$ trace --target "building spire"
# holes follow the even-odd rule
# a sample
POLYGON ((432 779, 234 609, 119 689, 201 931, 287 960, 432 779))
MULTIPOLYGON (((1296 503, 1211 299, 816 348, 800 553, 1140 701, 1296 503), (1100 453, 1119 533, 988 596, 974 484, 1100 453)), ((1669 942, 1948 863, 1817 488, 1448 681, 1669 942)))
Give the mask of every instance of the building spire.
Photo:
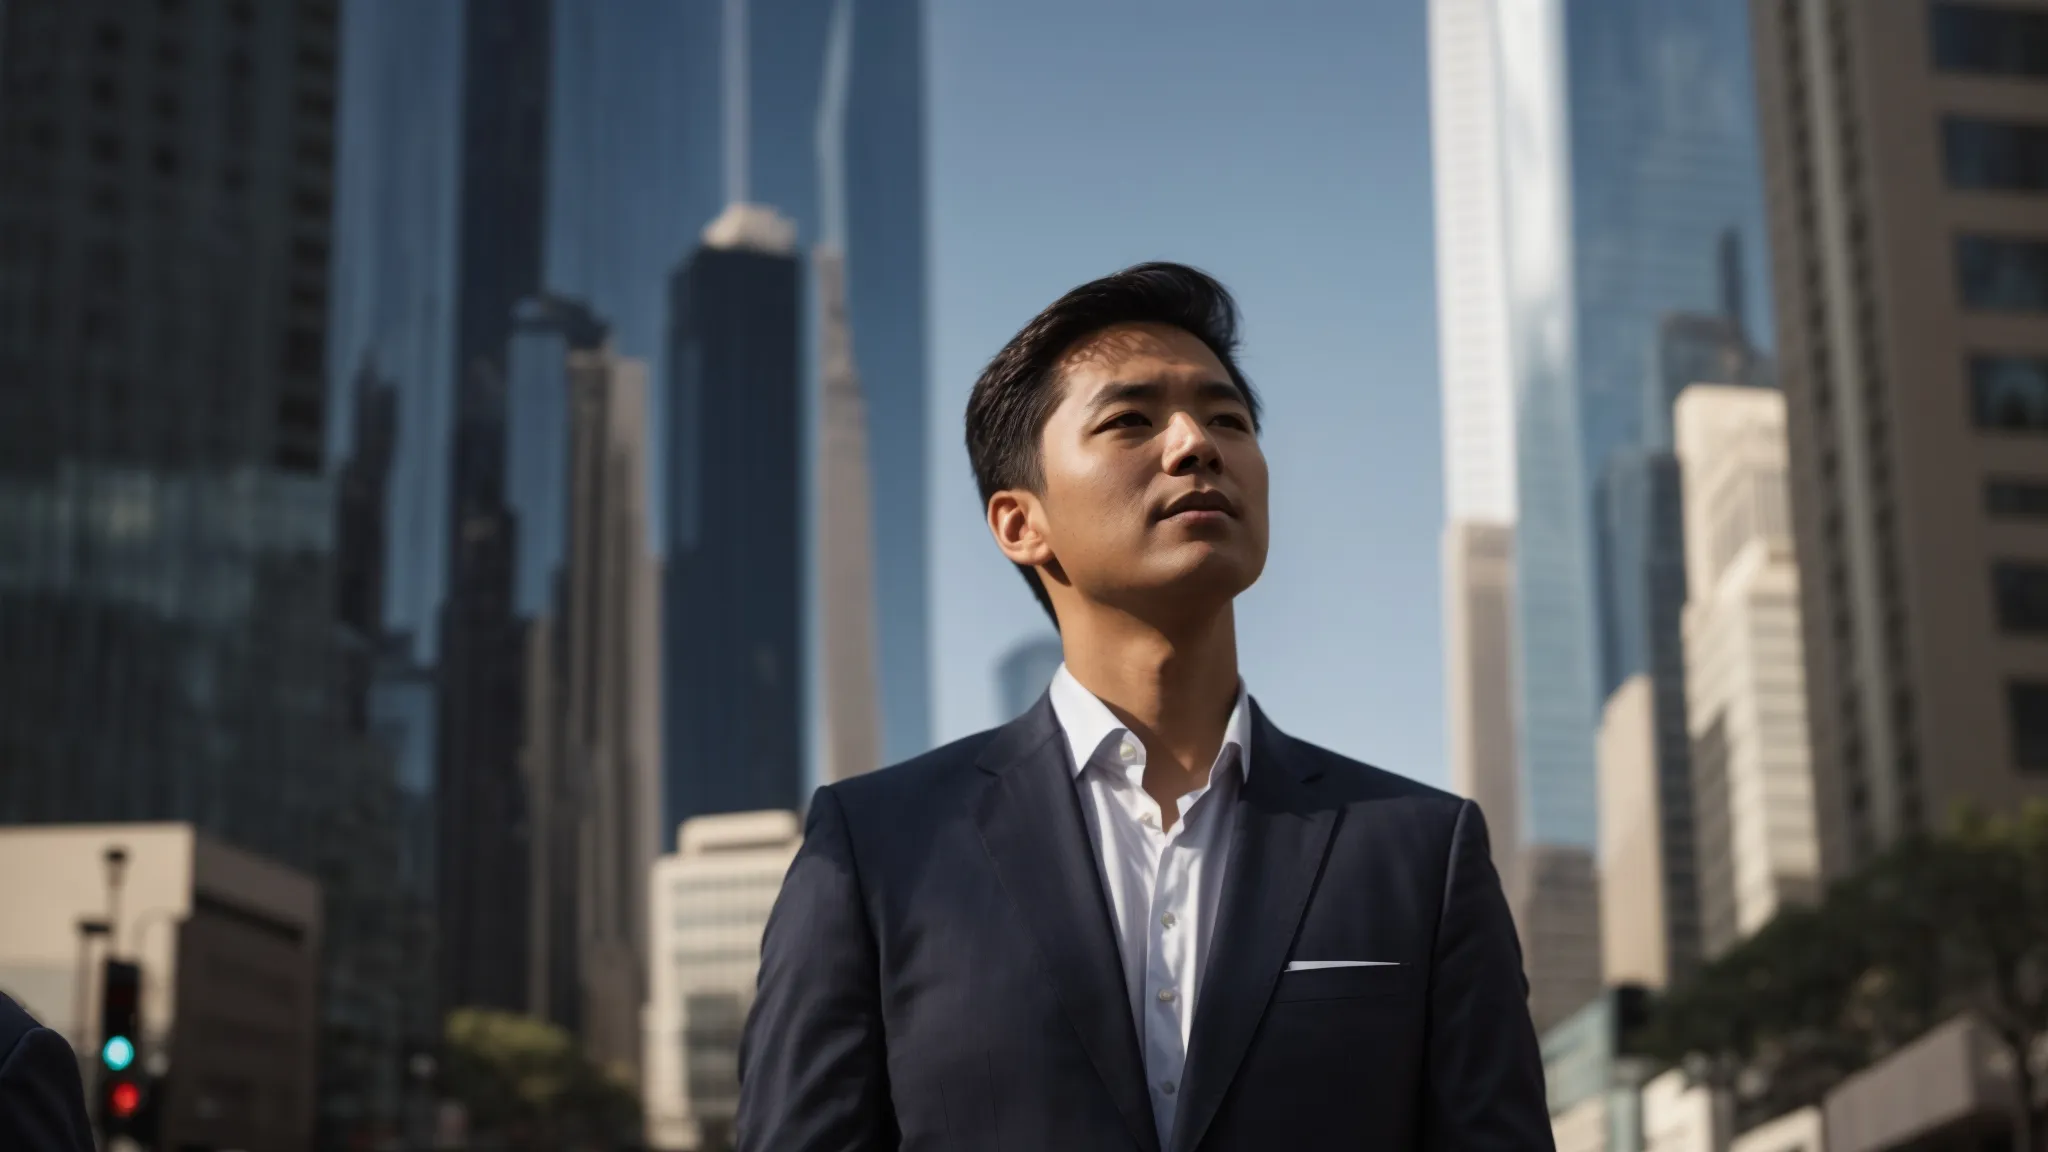
POLYGON ((728 204, 743 204, 748 197, 750 146, 748 0, 725 0, 724 22, 725 148, 726 200, 728 204))

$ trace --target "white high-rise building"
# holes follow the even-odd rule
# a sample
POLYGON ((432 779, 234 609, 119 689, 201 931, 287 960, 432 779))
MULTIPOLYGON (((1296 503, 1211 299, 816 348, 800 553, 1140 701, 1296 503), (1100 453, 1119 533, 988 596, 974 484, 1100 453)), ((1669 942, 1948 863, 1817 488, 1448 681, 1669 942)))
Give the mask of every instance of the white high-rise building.
POLYGON ((1507 288, 1500 80, 1496 54, 1495 0, 1433 0, 1428 8, 1440 362, 1448 519, 1511 523, 1515 517, 1515 418, 1507 288))
POLYGON ((783 880, 801 842, 801 826, 794 812, 766 811, 700 817, 684 822, 677 835, 678 851, 655 861, 651 881, 650 992, 644 1019, 643 1103, 648 1146, 670 1152, 730 1147, 737 1100, 738 1043, 758 978, 761 938, 783 880))
POLYGON ((1503 169, 1494 0, 1431 0, 1429 17, 1438 307, 1447 519, 1442 540, 1447 718, 1451 785, 1479 803, 1488 821, 1497 869, 1508 879, 1515 871, 1521 827, 1514 713, 1513 622, 1515 483, 1515 423, 1504 239, 1503 169))
POLYGON ((1787 902, 1811 899, 1819 888, 1820 863, 1807 726, 1799 590, 1789 511, 1784 395, 1774 390, 1694 384, 1682 392, 1676 406, 1677 451, 1683 475, 1688 597, 1683 624, 1701 887, 1702 943, 1707 956, 1717 955, 1762 927, 1787 902))
POLYGON ((812 257, 821 311, 822 410, 818 474, 818 560, 823 622, 821 639, 825 723, 823 779, 831 783, 878 768, 881 747, 875 640, 872 514, 865 405, 855 365, 847 309, 843 255, 833 246, 819 246, 812 257))

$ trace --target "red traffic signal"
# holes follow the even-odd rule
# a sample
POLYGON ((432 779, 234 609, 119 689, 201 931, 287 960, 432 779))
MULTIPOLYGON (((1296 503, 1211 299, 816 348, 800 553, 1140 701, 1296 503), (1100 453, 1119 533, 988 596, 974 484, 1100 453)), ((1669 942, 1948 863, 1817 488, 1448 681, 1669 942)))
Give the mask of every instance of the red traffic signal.
POLYGON ((125 1120, 133 1117, 138 1112, 141 1102, 141 1092, 139 1087, 134 1081, 122 1080, 111 1084, 108 1091, 107 1103, 109 1114, 116 1119, 125 1120))

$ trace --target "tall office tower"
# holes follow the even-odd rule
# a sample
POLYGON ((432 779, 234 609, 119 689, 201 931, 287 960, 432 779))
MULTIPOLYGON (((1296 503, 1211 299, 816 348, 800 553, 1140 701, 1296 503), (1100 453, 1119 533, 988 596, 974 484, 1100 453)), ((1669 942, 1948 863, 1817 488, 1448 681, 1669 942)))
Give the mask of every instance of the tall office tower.
POLYGON ((1654 444, 1646 428, 1660 320, 1674 312, 1712 312, 1730 301, 1722 269, 1738 274, 1737 308, 1767 308, 1768 291, 1728 248, 1759 243, 1762 211, 1752 124, 1746 16, 1721 5, 1649 4, 1618 11, 1584 0, 1506 4, 1440 0, 1433 21, 1440 199, 1477 205, 1462 213, 1443 208, 1444 236, 1459 235, 1451 222, 1469 217, 1462 234, 1487 238, 1460 248, 1440 242, 1446 333, 1461 299, 1501 299, 1494 340, 1461 340, 1463 357, 1500 345, 1513 428, 1512 487, 1516 531, 1517 712, 1526 833, 1535 842, 1592 845, 1595 835, 1593 732, 1598 719, 1605 631, 1595 530, 1598 483, 1616 453, 1654 444), (1447 157, 1476 156, 1459 167, 1447 157))
POLYGON ((1454 790, 1478 803, 1487 821, 1495 865, 1505 886, 1511 886, 1520 861, 1522 838, 1520 786, 1515 773, 1513 566, 1514 531, 1509 524, 1457 520, 1447 526, 1444 543, 1446 658, 1452 669, 1446 703, 1449 722, 1450 781, 1454 790))
POLYGON ((735 203, 706 228, 702 246, 675 274, 671 294, 668 549, 662 598, 663 808, 666 828, 703 814, 803 807, 807 673, 802 646, 804 541, 799 459, 802 404, 800 365, 801 286, 792 223, 763 206, 735 203))
POLYGON ((1632 965, 1630 980, 1655 987, 1688 975, 1699 957, 1699 919, 1681 619, 1686 592, 1684 539, 1679 467, 1669 451, 1630 450, 1611 457, 1599 491, 1596 540, 1602 565, 1606 627, 1603 666, 1609 679, 1597 742, 1602 802, 1599 810, 1603 894, 1633 893, 1656 906, 1653 915, 1627 914, 1611 903, 1603 916, 1610 959, 1617 949, 1658 963, 1632 965), (1648 870, 1609 857, 1606 848, 1618 841, 1656 847, 1648 870), (1632 798, 1626 806, 1609 805, 1611 794, 1632 798), (1654 932, 1660 940, 1625 940, 1654 932), (1637 796, 1648 797, 1648 808, 1633 803, 1637 796))
POLYGON ((1799 633, 1799 571, 1795 563, 1786 483, 1785 396, 1774 390, 1695 385, 1681 394, 1676 413, 1679 458, 1683 464, 1689 594, 1684 625, 1700 851, 1702 936, 1706 955, 1715 956, 1762 927, 1786 903, 1813 899, 1820 891, 1820 865, 1805 706, 1804 662, 1799 633))
POLYGON ((560 549, 534 566, 546 585, 545 600, 526 624, 527 676, 522 764, 533 791, 528 805, 533 819, 530 1010, 577 1033, 588 1056, 603 1063, 635 1068, 640 1058, 639 1014, 645 988, 646 877, 656 854, 658 807, 658 695, 653 675, 658 618, 646 496, 647 385, 645 367, 612 351, 604 327, 571 302, 548 299, 525 303, 509 360, 520 401, 511 423, 520 429, 523 412, 554 419, 515 439, 535 458, 552 453, 560 468, 536 468, 526 475, 554 477, 559 520, 521 516, 520 525, 541 528, 560 549))
POLYGON ((396 987, 391 760, 345 722, 336 646, 335 508, 325 463, 327 313, 337 65, 337 6, 328 0, 206 5, 5 4, 0 16, 0 346, 0 608, 0 823, 188 821, 215 838, 316 875, 335 931, 323 938, 322 1061, 317 1130, 323 1145, 376 1131, 395 1107, 382 1074, 399 1063, 396 1039, 378 1015, 396 987))
POLYGON ((1756 5, 1754 9, 1777 275, 1780 372, 1786 395, 1811 732, 1824 873, 1855 869, 1900 836, 1939 827, 1959 801, 1998 810, 2048 792, 2048 575, 2039 538, 2048 492, 2048 204, 2039 116, 2048 80, 2048 11, 2038 4, 1756 5))
MULTIPOLYGON (((831 243, 843 256, 846 317, 867 416, 876 653, 879 681, 881 761, 896 762, 927 751, 931 737, 927 441, 929 320, 925 113, 924 0, 782 0, 756 6, 744 0, 671 5, 679 34, 651 46, 670 70, 691 77, 685 112, 669 121, 687 153, 678 162, 691 179, 681 198, 656 202, 657 211, 699 224, 735 201, 767 205, 793 224, 796 251, 831 243), (836 237, 829 216, 842 214, 836 237)), ((825 413, 808 398, 824 395, 825 351, 821 293, 810 292, 801 311, 806 476, 825 413)), ((829 577, 816 566, 805 572, 807 616, 822 634, 829 577)), ((609 0, 579 0, 605 10, 609 0)), ((663 380, 678 369, 662 363, 663 380)))
POLYGON ((511 616, 522 658, 518 698, 517 765, 527 826, 528 931, 523 1008, 576 1034, 581 1029, 580 908, 583 821, 590 784, 586 767, 566 744, 568 661, 566 630, 573 625, 567 590, 570 549, 571 356, 602 351, 608 338, 607 326, 578 301, 538 295, 519 302, 504 355, 503 457, 516 464, 504 473, 506 517, 511 529, 511 616))
MULTIPOLYGON (((344 4, 340 16, 342 43, 327 371, 331 381, 349 381, 368 371, 393 390, 397 428, 381 509, 384 555, 381 577, 380 629, 410 636, 418 662, 432 664, 439 637, 436 622, 445 583, 454 325, 457 189, 461 158, 461 55, 464 12, 461 5, 344 4)), ((340 460, 363 454, 356 407, 346 390, 338 389, 327 420, 330 458, 340 460)))
POLYGON ((447 1005, 522 1009, 528 1003, 530 821, 517 756, 524 723, 521 629, 515 611, 518 528, 508 492, 506 364, 516 302, 540 292, 546 151, 549 8, 546 0, 511 0, 464 6, 451 347, 452 437, 449 454, 447 577, 440 617, 439 826, 443 991, 447 1005))
POLYGON ((844 244, 847 227, 846 126, 853 48, 850 4, 833 6, 815 137, 820 182, 821 240, 813 249, 820 371, 820 422, 814 521, 818 546, 814 577, 819 587, 821 682, 825 717, 823 779, 840 780, 877 768, 881 751, 876 645, 875 542, 866 409, 848 306, 844 244))
POLYGON ((1439 339, 1443 397, 1447 519, 1442 541, 1446 684, 1451 783, 1454 789, 1478 802, 1487 818, 1496 866, 1505 880, 1512 877, 1523 832, 1515 722, 1513 582, 1515 497, 1515 424, 1504 223, 1504 143, 1494 0, 1432 0, 1430 11, 1432 138, 1436 196, 1439 339))
POLYGON ((853 359, 844 302, 844 264, 839 252, 827 246, 814 252, 813 269, 822 303, 823 406, 818 473, 818 562, 824 620, 822 630, 823 691, 825 698, 825 781, 837 781, 875 769, 880 752, 876 671, 871 514, 865 409, 853 359))
POLYGON ((1056 635, 1030 638, 1017 644, 1007 652, 998 664, 996 679, 1000 711, 1005 720, 1018 716, 1030 709, 1047 690, 1053 677, 1064 661, 1061 639, 1056 635))
MULTIPOLYGON (((1656 712, 1653 681, 1648 675, 1634 675, 1607 699, 1598 739, 1600 834, 1598 853, 1602 970, 1606 985, 1637 984, 1658 990, 1674 983, 1670 897, 1689 895, 1670 882, 1666 868, 1664 805, 1658 789, 1656 712)), ((1696 897, 1687 903, 1696 909, 1696 897)))
POLYGON ((1601 590, 1603 719, 1598 745, 1603 897, 1614 897, 1603 910, 1610 978, 1617 962, 1633 981, 1655 986, 1686 977, 1700 952, 1697 867, 1681 618, 1686 597, 1685 548, 1679 466, 1671 451, 1673 406, 1682 388, 1701 382, 1770 386, 1770 362, 1748 339, 1738 235, 1730 229, 1717 242, 1720 305, 1718 313, 1672 313, 1660 321, 1650 383, 1643 391, 1643 447, 1619 449, 1609 456, 1595 491, 1595 539, 1601 590), (1608 858, 1608 846, 1638 852, 1654 845, 1654 859, 1633 856, 1626 862, 1608 858))

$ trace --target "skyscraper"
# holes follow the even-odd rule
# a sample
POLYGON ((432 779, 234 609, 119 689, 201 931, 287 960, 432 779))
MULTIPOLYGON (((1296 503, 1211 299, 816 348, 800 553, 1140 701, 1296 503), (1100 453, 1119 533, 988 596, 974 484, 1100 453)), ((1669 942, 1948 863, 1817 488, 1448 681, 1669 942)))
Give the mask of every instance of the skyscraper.
POLYGON ((671 292, 668 548, 662 596, 664 829, 699 815, 802 807, 808 673, 802 641, 804 538, 799 457, 804 412, 799 337, 803 306, 793 224, 766 207, 735 203, 706 228, 702 245, 676 273, 671 292))
POLYGON ((1599 484, 1616 452, 1653 446, 1658 328, 1667 313, 1768 308, 1768 290, 1729 248, 1759 244, 1762 214, 1751 107, 1746 20, 1740 11, 1661 0, 1620 10, 1582 0, 1439 0, 1432 17, 1447 428, 1454 508, 1482 463, 1457 464, 1462 445, 1482 443, 1485 429, 1511 428, 1514 448, 1489 458, 1511 463, 1513 483, 1504 488, 1516 527, 1517 717, 1525 833, 1533 842, 1593 844, 1593 730, 1598 720, 1605 631, 1595 530, 1599 484), (1743 278, 1738 291, 1726 290, 1724 268, 1743 278))
MULTIPOLYGON (((683 130, 692 150, 688 164, 726 176, 718 186, 692 190, 700 199, 661 207, 693 222, 709 220, 732 201, 768 205, 793 225, 797 252, 830 242, 843 256, 846 318, 867 416, 882 762, 896 762, 927 750, 930 738, 929 599, 926 454, 928 359, 924 0, 728 0, 694 5, 688 58, 705 77, 722 76, 716 118, 693 112, 683 130), (720 47, 743 58, 740 68, 721 67, 715 54, 720 47)), ((802 370, 806 397, 821 395, 826 364, 820 293, 811 292, 801 312, 802 370)), ((822 606, 824 570, 807 571, 807 603, 822 606)), ((806 428, 819 428, 824 407, 806 399, 806 428)))
POLYGON ((539 295, 519 302, 504 362, 506 377, 502 428, 505 439, 507 516, 512 526, 511 614, 520 649, 518 766, 527 816, 529 891, 524 1009, 578 1034, 582 1026, 582 998, 580 901, 585 799, 591 788, 590 770, 565 731, 570 674, 567 631, 575 623, 568 602, 572 424, 571 357, 601 352, 609 335, 606 326, 578 301, 539 295))
POLYGON ((877 768, 882 751, 877 677, 874 513, 867 415, 848 307, 844 245, 847 220, 846 123, 853 49, 850 4, 840 3, 833 7, 815 137, 821 187, 822 235, 813 252, 821 383, 816 505, 814 514, 820 633, 824 734, 823 779, 840 780, 877 768))
POLYGON ((818 474, 817 555, 823 616, 822 652, 825 729, 825 780, 835 781, 875 769, 880 755, 879 716, 876 686, 872 511, 868 478, 867 425, 859 379, 855 373, 844 301, 844 265, 836 249, 822 245, 814 255, 813 272, 822 301, 823 405, 818 474))
POLYGON ((550 7, 546 0, 511 0, 464 6, 452 347, 453 438, 450 452, 447 581, 440 617, 440 861, 443 988, 448 1004, 518 1009, 528 1003, 529 812, 516 755, 524 723, 521 634, 515 615, 518 525, 508 497, 506 358, 517 302, 540 292, 545 179, 550 7))
POLYGON ((391 758, 346 722, 336 639, 335 510, 325 451, 329 405, 326 348, 338 57, 337 6, 329 0, 205 5, 6 4, 0 11, 0 374, 0 644, 0 823, 185 820, 220 840, 316 874, 325 900, 319 1141, 368 1137, 393 1118, 397 1037, 390 1011, 403 962, 393 917, 397 862, 391 758))
POLYGON ((580 1035, 586 1054, 606 1064, 637 1066, 641 1053, 638 1018, 645 988, 646 879, 656 853, 659 786, 657 697, 653 655, 658 624, 646 496, 647 383, 644 365, 616 355, 586 311, 560 302, 527 310, 514 354, 515 376, 548 377, 564 418, 551 428, 560 448, 561 551, 550 571, 548 600, 526 624, 526 727, 520 756, 530 782, 533 815, 530 1010, 580 1035))
POLYGON ((1494 0, 1432 0, 1430 11, 1432 138, 1436 196, 1439 340, 1442 381, 1447 519, 1442 544, 1446 685, 1451 786, 1479 803, 1488 821, 1496 867, 1505 879, 1512 876, 1524 830, 1515 720, 1513 586, 1515 497, 1514 404, 1503 222, 1505 182, 1494 0))
POLYGON ((1444 622, 1447 661, 1452 671, 1446 693, 1449 734, 1450 781, 1454 790, 1478 803, 1487 821, 1494 864, 1506 887, 1512 888, 1519 866, 1523 841, 1521 785, 1516 775, 1514 704, 1513 528, 1505 523, 1466 519, 1448 524, 1444 538, 1445 607, 1444 622))
POLYGON ((1684 469, 1688 580, 1684 627, 1698 820, 1702 839, 1700 897, 1702 940, 1706 955, 1716 956, 1763 926, 1785 904, 1816 899, 1821 887, 1798 606, 1800 574, 1794 560, 1786 480, 1785 397, 1774 390, 1695 385, 1682 393, 1677 408, 1678 451, 1684 469))
MULTIPOLYGON (((1618 876, 1618 882, 1644 892, 1657 906, 1651 918, 1603 916, 1610 933, 1642 933, 1653 929, 1663 936, 1653 950, 1662 959, 1658 969, 1637 968, 1630 978, 1656 986, 1689 975, 1700 954, 1693 796, 1680 619, 1686 596, 1684 533, 1679 465, 1672 452, 1636 449, 1612 455, 1598 492, 1597 543, 1601 567, 1604 683, 1603 718, 1598 741, 1603 800, 1599 815, 1603 845, 1622 838, 1656 845, 1654 864, 1646 874, 1618 876), (1649 808, 1617 808, 1604 802, 1610 793, 1650 798, 1649 808), (1650 821, 1650 829, 1620 827, 1638 819, 1650 821)), ((1602 877, 1634 868, 1602 852, 1602 877)))
POLYGON ((2048 14, 2037 5, 1941 2, 1910 5, 1755 5, 1761 109, 1778 287, 1779 370, 1785 391, 1810 731, 1824 872, 1832 876, 1860 866, 1897 839, 1938 827, 1960 801, 1997 811, 2048 793, 2048 667, 2039 638, 2048 631, 2048 566, 2040 563, 2039 525, 2048 501, 2048 354, 2048 200, 2041 181, 2040 105, 2048 84, 2048 14))

